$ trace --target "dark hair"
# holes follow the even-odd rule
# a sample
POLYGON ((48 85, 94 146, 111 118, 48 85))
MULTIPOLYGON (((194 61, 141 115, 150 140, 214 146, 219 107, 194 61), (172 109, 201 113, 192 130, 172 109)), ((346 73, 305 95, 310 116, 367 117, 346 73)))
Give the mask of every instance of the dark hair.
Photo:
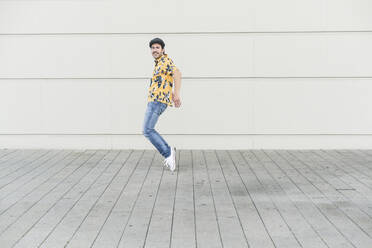
POLYGON ((160 44, 163 50, 165 46, 165 45, 164 41, 162 39, 158 38, 156 38, 152 39, 149 43, 149 45, 150 49, 152 45, 156 43, 156 44, 160 44))

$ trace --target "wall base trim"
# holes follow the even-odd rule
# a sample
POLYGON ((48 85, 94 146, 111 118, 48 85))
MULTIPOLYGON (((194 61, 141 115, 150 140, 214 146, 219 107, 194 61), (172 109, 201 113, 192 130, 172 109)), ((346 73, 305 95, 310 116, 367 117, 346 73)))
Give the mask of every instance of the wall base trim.
MULTIPOLYGON (((372 149, 372 135, 163 135, 164 139, 171 145, 175 145, 179 149, 372 149)), ((0 148, 18 149, 154 149, 152 145, 143 135, 0 135, 0 148)))

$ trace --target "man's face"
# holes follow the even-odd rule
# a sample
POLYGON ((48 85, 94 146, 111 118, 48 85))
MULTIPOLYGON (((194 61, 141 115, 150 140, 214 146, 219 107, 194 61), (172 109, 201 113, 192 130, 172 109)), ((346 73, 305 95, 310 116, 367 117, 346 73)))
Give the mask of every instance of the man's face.
POLYGON ((161 45, 156 43, 151 46, 151 50, 152 56, 156 59, 163 55, 164 49, 162 49, 161 45))

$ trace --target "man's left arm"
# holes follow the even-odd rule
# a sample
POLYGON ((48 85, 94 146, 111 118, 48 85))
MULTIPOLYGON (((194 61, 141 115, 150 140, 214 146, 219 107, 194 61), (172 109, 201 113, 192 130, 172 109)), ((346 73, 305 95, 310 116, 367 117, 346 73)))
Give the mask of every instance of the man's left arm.
POLYGON ((180 95, 181 85, 181 80, 182 76, 180 70, 176 67, 173 74, 174 80, 174 92, 172 93, 173 95, 172 97, 176 107, 180 107, 181 103, 180 95))

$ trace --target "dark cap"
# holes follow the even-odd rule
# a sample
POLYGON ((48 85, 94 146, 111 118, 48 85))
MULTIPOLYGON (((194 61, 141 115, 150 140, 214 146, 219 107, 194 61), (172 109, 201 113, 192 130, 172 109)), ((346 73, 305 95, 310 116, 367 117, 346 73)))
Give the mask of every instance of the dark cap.
POLYGON ((158 38, 156 38, 152 39, 149 43, 149 45, 150 49, 152 45, 156 43, 156 44, 160 44, 163 50, 165 46, 165 45, 164 41, 162 39, 158 38))

